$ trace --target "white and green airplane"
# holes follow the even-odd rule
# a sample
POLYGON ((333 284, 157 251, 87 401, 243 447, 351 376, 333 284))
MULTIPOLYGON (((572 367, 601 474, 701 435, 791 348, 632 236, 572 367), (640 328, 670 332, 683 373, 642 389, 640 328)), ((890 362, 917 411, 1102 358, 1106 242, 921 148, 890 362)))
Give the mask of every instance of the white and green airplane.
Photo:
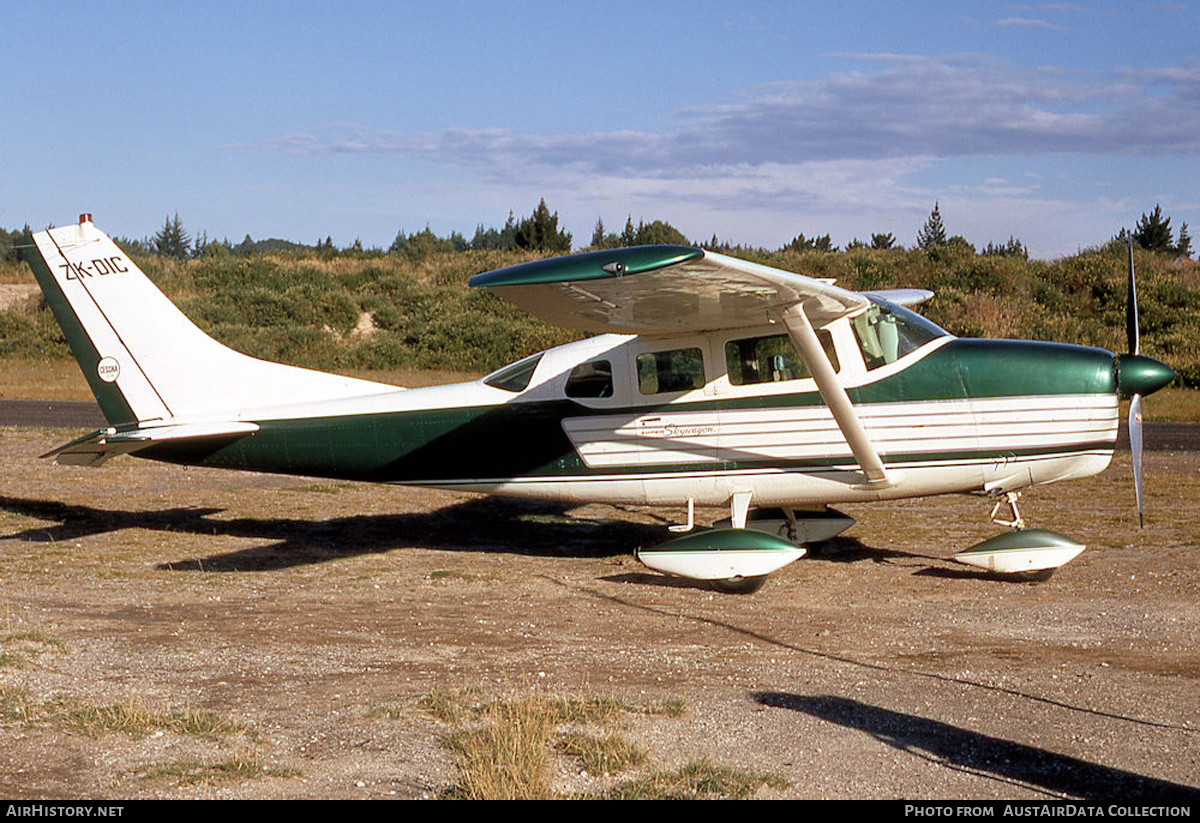
POLYGON ((767 575, 804 555, 803 544, 828 539, 854 523, 827 505, 964 492, 995 496, 992 519, 1013 529, 954 557, 998 573, 1055 569, 1085 547, 1053 531, 1025 528, 1015 498, 1026 487, 1096 474, 1110 463, 1117 434, 1119 397, 1132 397, 1131 424, 1140 514, 1140 399, 1174 379, 1170 367, 1139 354, 1130 262, 1130 354, 1056 343, 957 338, 907 308, 932 296, 921 290, 853 292, 824 281, 685 246, 650 246, 588 252, 478 274, 471 280, 552 323, 597 335, 532 355, 471 383, 408 389, 255 359, 223 346, 198 329, 85 214, 78 223, 34 234, 30 264, 109 425, 47 454, 59 463, 96 466, 121 453, 179 464, 432 487, 563 501, 687 507, 689 522, 672 530, 691 532, 638 554, 650 569, 752 591, 767 575), (727 508, 731 516, 724 527, 694 530, 694 506, 727 508), (995 517, 1007 502, 1012 520, 995 517))

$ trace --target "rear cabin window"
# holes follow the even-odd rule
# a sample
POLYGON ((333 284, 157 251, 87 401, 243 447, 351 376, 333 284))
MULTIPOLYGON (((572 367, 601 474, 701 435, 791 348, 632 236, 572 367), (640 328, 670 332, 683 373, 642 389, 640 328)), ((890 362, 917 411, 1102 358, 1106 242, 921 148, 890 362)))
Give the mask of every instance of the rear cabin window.
POLYGON ((916 314, 901 307, 882 303, 875 303, 864 313, 851 319, 851 324, 862 351, 867 370, 874 369, 892 363, 929 342, 948 333, 935 324, 916 314))
POLYGON ((641 394, 646 395, 702 389, 705 384, 705 374, 702 350, 697 347, 692 347, 639 354, 636 359, 639 389, 641 394))
POLYGON ((596 360, 580 364, 573 368, 566 382, 565 393, 567 397, 578 398, 607 398, 613 396, 613 386, 612 367, 609 360, 596 360))
POLYGON ((520 392, 526 389, 543 354, 539 353, 506 366, 482 379, 485 384, 500 389, 512 392, 520 392))
MULTIPOLYGON (((729 340, 725 346, 726 361, 730 383, 734 385, 749 385, 785 381, 805 378, 811 376, 796 351, 788 334, 729 340)), ((827 330, 819 330, 817 334, 835 372, 839 370, 839 363, 831 336, 827 330)))

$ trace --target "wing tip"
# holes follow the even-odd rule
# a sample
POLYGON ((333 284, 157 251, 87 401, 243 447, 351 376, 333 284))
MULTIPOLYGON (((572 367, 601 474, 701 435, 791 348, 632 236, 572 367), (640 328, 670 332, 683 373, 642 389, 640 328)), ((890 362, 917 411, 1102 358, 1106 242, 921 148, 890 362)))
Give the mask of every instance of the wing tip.
POLYGON ((606 279, 655 270, 702 258, 706 252, 697 247, 674 245, 650 245, 605 249, 547 258, 489 271, 474 275, 467 283, 472 287, 504 287, 606 279))

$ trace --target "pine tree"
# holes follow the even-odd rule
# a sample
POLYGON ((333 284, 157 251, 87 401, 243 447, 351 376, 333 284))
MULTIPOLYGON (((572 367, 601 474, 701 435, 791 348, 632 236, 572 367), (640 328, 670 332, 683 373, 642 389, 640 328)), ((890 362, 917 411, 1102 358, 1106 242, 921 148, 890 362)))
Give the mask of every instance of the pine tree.
POLYGON ((480 222, 477 226, 474 236, 470 242, 469 247, 474 250, 494 250, 502 248, 502 241, 501 232, 497 229, 493 227, 486 228, 480 222))
POLYGON ((1133 232, 1133 239, 1141 248, 1156 252, 1174 252, 1176 247, 1173 243, 1169 217, 1163 218, 1161 206, 1157 204, 1154 210, 1150 215, 1143 213, 1133 232))
POLYGON ((1186 222, 1182 222, 1180 228, 1177 242, 1175 248, 1176 254, 1180 257, 1190 257, 1192 251, 1190 235, 1188 231, 1188 227, 1186 222))
POLYGON ((571 246, 571 235, 558 229, 558 212, 551 213, 542 198, 531 216, 520 221, 516 228, 515 240, 517 248, 536 250, 561 251, 569 251, 571 246))
POLYGON ((598 249, 604 247, 605 235, 605 228, 602 218, 598 218, 592 234, 590 246, 598 249))
POLYGON ((1028 251, 1024 244, 1014 236, 1010 236, 1009 241, 1005 244, 994 244, 989 242, 983 253, 984 256, 1013 256, 1028 260, 1028 251))
POLYGON ((620 237, 620 245, 624 247, 629 247, 637 244, 637 231, 632 222, 631 215, 627 215, 627 221, 620 237))
POLYGON ((185 260, 189 254, 190 238, 183 228, 181 221, 177 212, 173 218, 167 218, 162 229, 154 236, 153 243, 154 250, 161 255, 185 260))
POLYGON ((830 235, 828 234, 818 237, 808 238, 802 233, 795 237, 784 249, 798 252, 811 250, 822 251, 836 251, 837 249, 832 244, 830 235))
POLYGON ((939 205, 936 201, 930 216, 917 236, 917 246, 924 250, 929 250, 947 245, 947 237, 940 213, 939 205))
POLYGON ((499 248, 505 250, 510 250, 516 248, 516 241, 517 225, 515 219, 514 214, 511 209, 505 224, 500 233, 500 243, 499 248))

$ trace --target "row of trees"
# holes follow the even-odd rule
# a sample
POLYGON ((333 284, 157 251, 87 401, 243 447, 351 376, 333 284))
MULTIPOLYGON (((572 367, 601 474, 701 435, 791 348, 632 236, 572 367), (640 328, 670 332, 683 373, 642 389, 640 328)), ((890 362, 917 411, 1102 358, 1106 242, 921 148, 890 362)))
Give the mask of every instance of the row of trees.
MULTIPOLYGON (((421 257, 434 252, 453 252, 471 250, 530 250, 567 253, 572 249, 572 234, 559 229, 557 212, 550 212, 543 198, 528 217, 518 220, 511 211, 503 229, 485 228, 481 223, 470 242, 461 233, 453 232, 446 238, 433 233, 427 225, 424 230, 411 234, 399 230, 387 252, 421 257)), ((120 243, 134 250, 177 259, 227 255, 244 255, 263 252, 315 250, 320 253, 337 253, 330 236, 318 241, 314 247, 277 239, 255 241, 248 235, 237 246, 226 240, 209 240, 206 232, 190 236, 177 213, 165 219, 163 227, 153 236, 140 241, 121 238, 120 243)), ((367 253, 359 239, 342 251, 367 253)))
MULTIPOLYGON (((990 243, 980 252, 961 235, 949 236, 940 212, 940 204, 935 202, 930 215, 918 233, 914 247, 936 255, 943 255, 948 252, 965 252, 987 256, 1013 256, 1028 260, 1028 250, 1022 242, 1012 235, 1006 243, 990 243)), ((1177 239, 1171 230, 1169 217, 1164 216, 1160 204, 1150 213, 1143 213, 1133 230, 1123 229, 1115 237, 1122 239, 1131 236, 1138 246, 1149 251, 1181 257, 1191 257, 1192 245, 1187 223, 1182 222, 1177 239)), ((829 233, 809 238, 802 232, 781 250, 835 252, 840 249, 832 243, 829 233)), ((874 233, 869 243, 856 238, 845 247, 847 251, 858 249, 903 250, 892 233, 874 233)))
MULTIPOLYGON (((420 244, 442 239, 428 231, 407 237, 404 253, 334 251, 327 241, 294 254, 205 256, 184 266, 151 252, 138 262, 196 323, 229 345, 257 356, 325 369, 432 368, 485 372, 525 354, 567 341, 572 333, 547 327, 517 307, 485 291, 466 288, 471 275, 528 261, 535 255, 521 250, 414 256, 420 244), (372 317, 371 333, 362 333, 364 312, 372 317)), ((872 244, 888 249, 837 253, 729 249, 715 241, 709 245, 765 265, 831 279, 847 289, 865 290, 900 286, 929 289, 937 295, 921 311, 956 335, 1065 340, 1119 351, 1124 346, 1126 250, 1119 239, 1054 261, 1024 259, 1015 239, 1004 245, 1012 254, 977 254, 965 240, 930 230, 934 245, 899 250, 885 236, 872 244)), ((1184 385, 1200 388, 1200 262, 1179 262, 1169 254, 1136 250, 1143 351, 1173 365, 1184 385)), ((44 301, 27 300, 0 310, 0 357, 38 352, 67 357, 67 346, 44 301)), ((642 222, 642 238, 673 239, 668 225, 642 222)), ((629 219, 626 240, 638 241, 639 225, 629 219)), ((19 242, 20 232, 5 232, 0 239, 19 242)), ((1151 212, 1141 229, 1155 223, 1151 212)))
MULTIPOLYGON (((1157 204, 1151 213, 1143 213, 1133 230, 1123 229, 1115 236, 1123 241, 1130 236, 1138 246, 1149 251, 1181 257, 1190 257, 1192 250, 1191 240, 1186 221, 1181 223, 1177 240, 1170 226, 1171 218, 1163 215, 1161 205, 1157 204)), ((957 241, 967 242, 958 236, 947 238, 945 229, 940 213, 939 206, 936 202, 930 216, 917 236, 917 247, 928 251, 952 245, 957 241)), ((1024 246, 1011 236, 1007 244, 996 246, 989 243, 983 253, 987 255, 1013 255, 1028 258, 1028 253, 1024 246)))
MULTIPOLYGON (((977 253, 975 247, 960 235, 948 236, 940 211, 940 205, 936 202, 929 217, 918 233, 914 247, 936 255, 946 251, 965 251, 971 254, 977 253)), ((811 237, 801 233, 781 249, 795 252, 814 251, 836 252, 840 249, 833 244, 829 234, 811 237)), ((872 233, 869 243, 856 237, 846 247, 847 252, 858 249, 889 250, 903 250, 892 233, 872 233)), ((1007 243, 999 244, 989 243, 981 253, 987 256, 1018 256, 1028 260, 1027 248, 1018 240, 1011 236, 1007 243)))
MULTIPOLYGON (((478 226, 470 241, 458 231, 442 238, 428 227, 412 235, 400 230, 386 252, 421 258, 433 253, 475 250, 568 253, 572 247, 572 234, 559 228, 558 212, 551 212, 543 197, 530 215, 518 220, 511 211, 503 228, 478 226)), ((345 249, 337 250, 329 236, 312 247, 277 239, 255 241, 248 235, 236 245, 227 240, 210 240, 206 232, 190 235, 176 212, 154 236, 141 240, 118 238, 118 243, 134 251, 179 259, 230 255, 239 256, 265 252, 314 250, 320 253, 384 253, 379 249, 365 250, 359 240, 345 249)), ((634 223, 629 215, 621 233, 609 232, 601 218, 597 220, 588 248, 601 249, 654 244, 700 245, 714 250, 767 252, 767 249, 749 249, 720 242, 715 234, 708 242, 695 243, 668 222, 658 220, 634 223)), ((961 235, 949 236, 937 202, 917 235, 915 247, 936 256, 961 253, 1028 258, 1027 248, 1015 236, 1000 244, 989 243, 980 252, 961 235)), ((1144 250, 1188 258, 1194 250, 1186 222, 1181 223, 1177 236, 1171 227, 1171 220, 1157 204, 1152 212, 1143 214, 1133 229, 1123 229, 1115 236, 1123 241, 1129 237, 1144 250)), ((802 232, 779 250, 839 252, 828 233, 809 237, 802 232)), ((27 225, 22 231, 0 231, 0 261, 18 259, 20 246, 31 243, 31 231, 27 225)), ((903 250, 892 233, 873 233, 868 242, 856 238, 846 246, 847 252, 858 249, 903 250)))
POLYGON ((420 256, 440 251, 493 250, 528 250, 567 253, 572 248, 572 234, 559 229, 557 212, 550 211, 543 198, 529 216, 518 221, 511 210, 504 226, 499 229, 479 224, 471 240, 467 241, 462 234, 453 231, 446 239, 436 235, 427 227, 422 231, 412 235, 399 231, 388 252, 420 256))

